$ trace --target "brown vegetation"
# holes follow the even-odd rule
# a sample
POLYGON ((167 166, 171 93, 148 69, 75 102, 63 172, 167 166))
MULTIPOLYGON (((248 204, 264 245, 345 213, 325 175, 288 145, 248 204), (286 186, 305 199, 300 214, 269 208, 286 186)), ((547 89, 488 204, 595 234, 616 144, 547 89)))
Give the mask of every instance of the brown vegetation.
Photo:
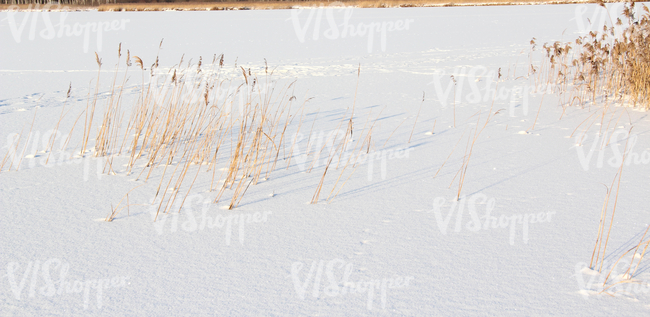
MULTIPOLYGON (((568 104, 584 106, 590 104, 604 103, 606 109, 613 102, 646 109, 650 109, 650 11, 647 6, 643 6, 643 14, 636 14, 633 4, 626 4, 622 18, 610 21, 611 26, 605 25, 600 33, 592 31, 570 43, 562 43, 544 44, 546 58, 537 68, 531 65, 531 72, 537 84, 552 86, 562 94, 569 96, 568 104)), ((530 45, 536 46, 533 38, 530 45)), ((605 7, 601 1, 600 6, 605 7)))
POLYGON ((8 10, 16 7, 23 10, 37 9, 34 4, 39 4, 41 9, 44 5, 60 6, 52 9, 96 9, 100 11, 162 11, 167 10, 190 11, 233 10, 259 10, 288 9, 299 6, 304 7, 312 7, 327 6, 337 4, 365 8, 425 7, 434 6, 471 6, 494 5, 516 5, 549 4, 592 3, 597 3, 597 1, 587 0, 354 0, 332 1, 293 0, 289 1, 261 1, 257 0, 245 1, 202 1, 198 0, 157 2, 148 1, 92 0, 60 0, 60 4, 46 0, 0 0, 0 10, 8 10))

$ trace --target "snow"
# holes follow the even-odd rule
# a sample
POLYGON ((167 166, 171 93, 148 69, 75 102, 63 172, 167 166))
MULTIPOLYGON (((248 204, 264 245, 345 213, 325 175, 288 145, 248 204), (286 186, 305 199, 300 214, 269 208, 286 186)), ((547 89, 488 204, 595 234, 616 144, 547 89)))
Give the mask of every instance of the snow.
MULTIPOLYGON (((606 193, 619 168, 627 139, 632 158, 624 165, 616 214, 610 236, 605 269, 639 241, 648 224, 647 187, 650 168, 649 124, 646 111, 618 108, 600 125, 581 124, 599 116, 600 106, 562 108, 568 97, 537 87, 529 74, 531 37, 539 42, 570 41, 607 21, 606 12, 595 4, 371 9, 331 8, 260 11, 165 12, 2 12, 0 24, 0 160, 10 153, 16 133, 24 135, 11 172, 7 163, 0 175, 0 316, 248 315, 296 316, 417 315, 646 315, 649 307, 648 262, 642 262, 635 276, 641 284, 618 284, 616 297, 598 294, 604 275, 588 268, 606 193), (224 77, 243 83, 240 66, 264 79, 265 59, 277 84, 276 93, 295 80, 296 105, 306 102, 301 130, 295 120, 289 125, 287 136, 298 134, 294 153, 307 153, 309 130, 314 153, 354 108, 355 143, 365 123, 376 119, 371 146, 334 200, 326 201, 342 168, 327 173, 319 204, 309 204, 323 174, 328 147, 310 172, 313 156, 280 157, 277 169, 248 189, 238 207, 229 211, 231 189, 217 205, 206 165, 192 165, 191 178, 202 168, 183 206, 154 220, 158 204, 150 205, 165 166, 158 167, 149 182, 138 176, 147 162, 137 161, 132 174, 127 174, 128 156, 115 156, 113 176, 102 172, 106 159, 94 157, 91 150, 79 157, 81 130, 78 125, 66 149, 57 150, 94 91, 98 75, 95 51, 102 60, 97 114, 109 97, 119 45, 142 59, 147 70, 159 54, 161 77, 184 57, 183 65, 203 59, 205 73, 214 54, 225 56, 224 77), (468 143, 473 149, 458 202, 458 175, 468 143), (54 152, 45 151, 62 110, 70 111, 61 122, 54 152), (110 222, 103 221, 122 200, 130 204, 110 222), (493 113, 473 146, 470 139, 493 113), (611 144, 601 149, 598 142, 611 137, 611 144), (369 35, 367 25, 381 30, 369 35)), ((136 102, 144 75, 132 65, 124 95, 124 112, 136 102)), ((223 160, 217 164, 217 176, 229 168, 223 160)), ((610 278, 623 278, 622 263, 610 278)), ((539 48, 531 60, 540 63, 539 48)), ((123 55, 117 79, 125 69, 123 55)), ((623 7, 611 4, 612 13, 623 7)))

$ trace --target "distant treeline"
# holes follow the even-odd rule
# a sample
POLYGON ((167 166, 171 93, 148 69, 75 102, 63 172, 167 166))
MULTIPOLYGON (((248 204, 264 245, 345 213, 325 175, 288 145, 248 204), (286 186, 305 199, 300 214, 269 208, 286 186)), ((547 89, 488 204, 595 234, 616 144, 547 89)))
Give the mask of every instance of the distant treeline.
POLYGON ((25 5, 36 4, 45 5, 49 4, 54 5, 58 4, 63 5, 98 5, 112 3, 118 3, 123 1, 115 0, 60 0, 56 1, 46 0, 0 0, 0 4, 13 5, 25 5))
MULTIPOLYGON (((65 5, 97 5, 117 3, 172 3, 195 2, 278 2, 289 1, 293 2, 298 1, 310 1, 308 0, 60 0, 56 1, 48 0, 0 0, 0 4, 13 4, 20 5, 39 4, 43 5, 50 4, 54 5, 58 4, 65 5)), ((337 0, 340 1, 347 1, 345 0, 337 0)))

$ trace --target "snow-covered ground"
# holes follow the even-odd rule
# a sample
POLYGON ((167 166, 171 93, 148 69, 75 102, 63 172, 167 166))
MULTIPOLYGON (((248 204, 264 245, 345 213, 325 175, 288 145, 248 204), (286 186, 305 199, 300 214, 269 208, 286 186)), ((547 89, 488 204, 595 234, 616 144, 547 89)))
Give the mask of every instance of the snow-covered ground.
MULTIPOLYGON (((598 294, 604 277, 588 270, 606 193, 619 170, 623 149, 628 139, 629 163, 624 165, 603 271, 621 275, 630 263, 629 253, 617 265, 613 263, 640 240, 649 223, 647 185, 650 175, 650 124, 644 111, 620 107, 607 112, 601 123, 602 106, 564 107, 568 97, 554 92, 554 86, 537 85, 528 67, 541 62, 541 45, 546 42, 570 41, 609 22, 608 12, 596 5, 519 6, 365 9, 334 7, 269 11, 167 12, 0 12, 0 159, 7 158, 0 177, 0 316, 218 316, 493 315, 646 315, 650 307, 650 264, 643 260, 635 274, 635 284, 620 284, 608 290, 617 296, 598 294), (258 183, 249 187, 237 208, 227 210, 233 190, 226 190, 223 201, 212 203, 218 192, 210 190, 213 172, 227 169, 225 158, 208 168, 190 167, 188 179, 198 175, 183 206, 154 220, 157 204, 150 205, 165 168, 157 167, 148 181, 139 176, 147 162, 140 160, 128 174, 128 156, 114 156, 112 174, 101 173, 107 160, 88 153, 79 158, 85 107, 94 96, 98 73, 95 51, 102 62, 95 120, 89 141, 92 149, 114 76, 119 42, 123 50, 117 77, 121 83, 126 50, 142 59, 146 72, 131 65, 121 104, 127 120, 157 55, 160 61, 155 75, 162 78, 182 59, 194 69, 201 56, 205 75, 214 55, 224 54, 223 78, 235 86, 245 82, 241 67, 258 77, 260 86, 275 82, 274 96, 284 96, 283 88, 296 81, 285 94, 296 97, 276 168, 258 183), (330 140, 345 130, 353 107, 354 142, 362 141, 364 127, 374 123, 370 144, 361 156, 355 167, 330 166, 318 204, 309 204, 324 173, 330 140), (128 192, 128 205, 110 222, 101 221, 123 200, 128 192), (337 196, 327 202, 327 196, 349 177, 337 196), (58 125, 52 153, 46 150, 58 125), (64 143, 78 116, 79 120, 68 143, 64 143), (531 58, 531 38, 539 45, 531 58), (598 145, 605 137, 611 142, 605 148, 598 145), (264 61, 274 73, 268 80, 264 61), (463 157, 472 150, 465 170, 463 157), (465 177, 458 202, 460 177, 465 177)), ((608 5, 614 19, 623 5, 608 5)), ((226 139, 223 152, 232 151, 231 140, 226 139)))

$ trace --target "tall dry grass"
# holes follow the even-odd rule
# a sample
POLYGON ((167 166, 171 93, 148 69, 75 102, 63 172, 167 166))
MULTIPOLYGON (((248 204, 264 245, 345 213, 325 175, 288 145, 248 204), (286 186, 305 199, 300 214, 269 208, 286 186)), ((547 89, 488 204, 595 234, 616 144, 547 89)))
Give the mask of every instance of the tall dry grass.
MULTIPOLYGON (((572 43, 557 42, 543 45, 546 57, 538 67, 531 65, 531 74, 535 80, 536 86, 549 87, 563 95, 564 103, 570 105, 587 106, 599 104, 609 105, 614 102, 650 110, 650 11, 646 5, 642 6, 643 13, 635 12, 635 4, 627 3, 621 17, 611 17, 609 26, 604 24, 602 32, 591 31, 586 35, 577 39, 572 43)), ((604 3, 600 2, 601 7, 605 7, 604 3)), ((530 42, 535 47, 534 39, 530 42)))
MULTIPOLYGON (((214 203, 225 201, 229 210, 239 206, 250 187, 270 178, 279 167, 278 161, 286 160, 288 168, 294 155, 297 140, 289 134, 299 133, 303 125, 308 97, 300 103, 295 95, 295 81, 283 84, 274 78, 273 71, 266 65, 259 73, 236 64, 228 66, 223 55, 214 55, 211 62, 205 62, 201 56, 197 62, 187 61, 182 57, 175 66, 165 69, 160 67, 158 57, 148 63, 128 50, 124 52, 120 43, 108 91, 101 93, 100 77, 105 75, 105 65, 99 55, 95 56, 98 69, 97 78, 89 86, 85 106, 78 109, 68 109, 65 103, 70 96, 71 85, 54 130, 61 128, 63 118, 70 112, 75 112, 67 138, 62 143, 62 149, 71 149, 81 157, 102 157, 99 172, 110 175, 135 175, 135 180, 143 182, 128 191, 118 203, 112 206, 105 221, 112 221, 125 209, 143 203, 134 201, 133 196, 135 190, 153 182, 152 204, 156 207, 156 219, 162 214, 180 210, 192 190, 196 190, 197 186, 215 194, 214 203), (125 95, 130 76, 137 82, 128 88, 131 95, 125 95), (118 157, 120 166, 113 164, 118 157), (77 144, 68 144, 74 139, 77 144)), ((357 168, 362 152, 370 150, 372 133, 379 116, 367 119, 363 127, 355 126, 355 101, 336 124, 334 134, 322 147, 311 150, 312 144, 307 145, 307 159, 311 159, 309 172, 324 160, 323 173, 317 184, 311 203, 318 203, 321 191, 331 183, 327 198, 328 202, 335 198, 357 168), (331 173, 332 181, 326 181, 331 173)), ((13 151, 24 158, 37 112, 17 137, 13 151)), ((1 160, 0 171, 18 170, 21 160, 10 159, 8 154, 1 160)), ((47 141, 48 157, 53 152, 53 138, 47 141)), ((310 139, 317 119, 317 114, 311 124, 310 139)))
MULTIPOLYGON (((567 107, 576 106, 587 108, 597 107, 597 111, 593 112, 576 127, 570 136, 582 134, 577 140, 585 140, 586 133, 595 125, 600 127, 599 135, 611 135, 600 143, 601 149, 609 144, 613 134, 608 130, 617 128, 628 107, 639 108, 645 110, 650 110, 650 11, 646 5, 637 6, 633 3, 626 3, 621 17, 609 17, 609 21, 598 32, 592 31, 570 43, 556 42, 542 46, 545 57, 539 65, 531 65, 528 75, 535 84, 537 90, 558 92, 564 110, 560 118, 564 115, 567 107), (640 12, 634 10, 640 7, 640 12)), ((642 283, 634 277, 650 243, 646 230, 640 240, 620 256, 611 268, 605 266, 605 260, 617 209, 623 168, 627 159, 628 145, 626 141, 621 164, 607 192, 600 214, 600 219, 589 268, 605 275, 600 293, 615 295, 613 291, 617 285, 627 283, 642 283), (623 258, 632 253, 632 258, 625 273, 612 280, 613 270, 623 258)), ((534 37, 531 41, 531 53, 537 48, 534 37)), ((599 5, 606 9, 604 2, 598 1, 599 5)))
POLYGON ((623 170, 627 156, 629 137, 625 144, 624 152, 622 162, 611 184, 607 189, 607 194, 603 203, 600 218, 597 235, 589 266, 589 268, 602 274, 606 273, 602 283, 600 293, 612 296, 616 295, 616 286, 623 284, 642 284, 645 283, 637 278, 636 273, 643 259, 650 244, 650 240, 647 236, 650 226, 646 228, 638 243, 634 244, 622 253, 610 267, 605 267, 608 242, 609 242, 616 213, 621 185, 623 170), (617 276, 612 276, 619 263, 629 254, 631 254, 631 258, 626 270, 621 274, 617 276), (610 201, 615 190, 613 205, 610 212, 610 201))
MULTIPOLYGON (((75 147, 81 156, 105 157, 104 174, 117 174, 112 162, 117 156, 128 160, 124 173, 137 175, 137 179, 147 182, 155 174, 157 183, 154 201, 158 206, 158 213, 168 213, 177 201, 184 202, 202 171, 210 173, 209 190, 218 193, 215 202, 219 202, 225 192, 230 189, 229 208, 234 208, 240 203, 249 186, 256 184, 261 178, 268 178, 275 168, 281 152, 285 148, 287 127, 299 113, 303 113, 306 102, 297 105, 291 90, 294 82, 279 88, 277 81, 272 80, 272 72, 266 67, 261 78, 239 65, 240 75, 224 75, 225 64, 223 55, 214 57, 209 65, 205 65, 200 57, 198 63, 180 61, 173 67, 167 70, 160 69, 158 56, 149 68, 139 56, 131 56, 130 51, 123 52, 120 44, 117 53, 118 60, 106 99, 100 97, 100 80, 103 64, 102 59, 96 54, 98 72, 94 87, 90 87, 86 105, 77 115, 64 146, 66 147, 73 134, 81 134, 81 141, 75 147), (137 96, 130 111, 124 110, 124 90, 134 66, 140 81, 137 96), (229 167, 219 175, 217 166, 225 165, 229 167)), ((129 203, 128 193, 111 211, 106 220, 111 222, 129 203)), ((55 128, 58 129, 66 109, 65 104, 55 128)), ((30 142, 18 140, 15 151, 20 144, 30 142)), ((9 165, 9 170, 19 168, 9 165)))

